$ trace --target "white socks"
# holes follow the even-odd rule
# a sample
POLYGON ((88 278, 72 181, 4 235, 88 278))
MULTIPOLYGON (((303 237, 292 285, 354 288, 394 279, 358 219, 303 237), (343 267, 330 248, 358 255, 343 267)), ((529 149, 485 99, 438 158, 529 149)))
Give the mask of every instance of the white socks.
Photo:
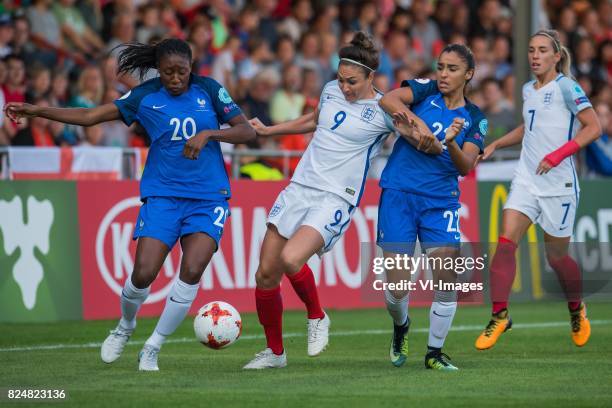
POLYGON ((407 293, 400 299, 395 298, 392 293, 387 290, 384 291, 386 307, 396 326, 402 326, 406 323, 408 316, 408 309, 409 293, 407 293))
POLYGON ((136 315, 140 307, 147 297, 150 291, 150 287, 140 289, 135 287, 132 282, 129 276, 124 285, 121 296, 121 306, 122 316, 119 323, 119 327, 126 331, 133 331, 136 326, 136 315))
POLYGON ((456 293, 454 292, 443 292, 435 291, 434 300, 432 303, 430 311, 430 325, 428 343, 428 347, 438 348, 442 348, 442 347, 450 329, 457 308, 456 293))
POLYGON ((162 313, 153 334, 145 343, 159 349, 161 347, 167 336, 171 335, 185 318, 197 294, 199 283, 192 285, 188 284, 177 278, 167 298, 165 307, 162 313))

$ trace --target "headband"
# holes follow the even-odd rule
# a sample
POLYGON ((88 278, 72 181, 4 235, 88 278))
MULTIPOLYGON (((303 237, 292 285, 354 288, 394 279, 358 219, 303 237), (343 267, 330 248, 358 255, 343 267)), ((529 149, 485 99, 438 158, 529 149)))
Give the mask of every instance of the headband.
POLYGON ((358 65, 365 68, 371 72, 375 71, 374 70, 366 65, 354 60, 347 58, 342 58, 340 59, 341 63, 343 61, 358 65))
POLYGON ((547 37, 552 40, 555 50, 555 52, 560 52, 560 45, 556 39, 551 35, 543 31, 539 31, 541 32, 538 32, 534 35, 542 35, 547 37))

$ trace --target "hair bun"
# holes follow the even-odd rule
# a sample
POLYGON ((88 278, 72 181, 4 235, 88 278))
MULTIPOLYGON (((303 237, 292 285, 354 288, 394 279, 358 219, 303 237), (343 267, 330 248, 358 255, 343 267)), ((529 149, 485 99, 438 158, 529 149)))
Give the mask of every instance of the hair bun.
POLYGON ((366 51, 377 51, 376 46, 371 36, 359 30, 354 36, 350 43, 350 44, 355 46, 361 48, 366 51))

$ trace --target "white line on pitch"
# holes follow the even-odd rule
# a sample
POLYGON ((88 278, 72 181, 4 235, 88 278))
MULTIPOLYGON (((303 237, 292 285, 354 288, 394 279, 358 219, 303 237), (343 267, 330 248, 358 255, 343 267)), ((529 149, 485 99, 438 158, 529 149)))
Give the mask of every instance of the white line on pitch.
MULTIPOLYGON (((96 342, 76 344, 62 344, 40 345, 18 347, 0 348, 0 352, 14 352, 67 349, 94 348, 100 348, 102 343, 96 342)), ((389 335, 391 330, 375 329, 371 330, 333 331, 329 335, 333 337, 340 336, 375 335, 389 335)), ((568 321, 558 322, 520 323, 513 324, 512 329, 533 329, 569 326, 568 321)), ((480 331, 483 325, 459 325, 451 328, 451 331, 457 332, 470 331, 480 331)), ((164 344, 197 342, 194 338, 178 338, 174 339, 170 338, 164 344)), ((257 335, 245 335, 240 337, 241 340, 255 340, 264 339, 264 334, 257 335)), ((612 324, 612 320, 590 320, 591 325, 607 325, 612 324)), ((306 333, 286 333, 282 335, 285 338, 305 337, 306 333)), ((417 328, 410 331, 418 333, 428 333, 429 328, 417 328)), ((144 341, 131 341, 126 346, 140 346, 144 344, 144 341)))

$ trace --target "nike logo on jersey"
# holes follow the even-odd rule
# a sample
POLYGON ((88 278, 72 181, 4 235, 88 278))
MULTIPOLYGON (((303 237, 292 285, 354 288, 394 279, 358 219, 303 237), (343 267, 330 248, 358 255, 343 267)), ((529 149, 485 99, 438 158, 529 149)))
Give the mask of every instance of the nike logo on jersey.
POLYGON ((153 105, 152 108, 155 109, 160 109, 165 107, 166 106, 168 105, 163 105, 159 106, 153 105))
POLYGON ((440 109, 442 109, 442 107, 438 105, 432 100, 430 103, 432 103, 430 104, 440 109))
POLYGON ((564 226, 566 227, 560 227, 559 229, 560 231, 564 230, 568 228, 568 226, 564 226))

